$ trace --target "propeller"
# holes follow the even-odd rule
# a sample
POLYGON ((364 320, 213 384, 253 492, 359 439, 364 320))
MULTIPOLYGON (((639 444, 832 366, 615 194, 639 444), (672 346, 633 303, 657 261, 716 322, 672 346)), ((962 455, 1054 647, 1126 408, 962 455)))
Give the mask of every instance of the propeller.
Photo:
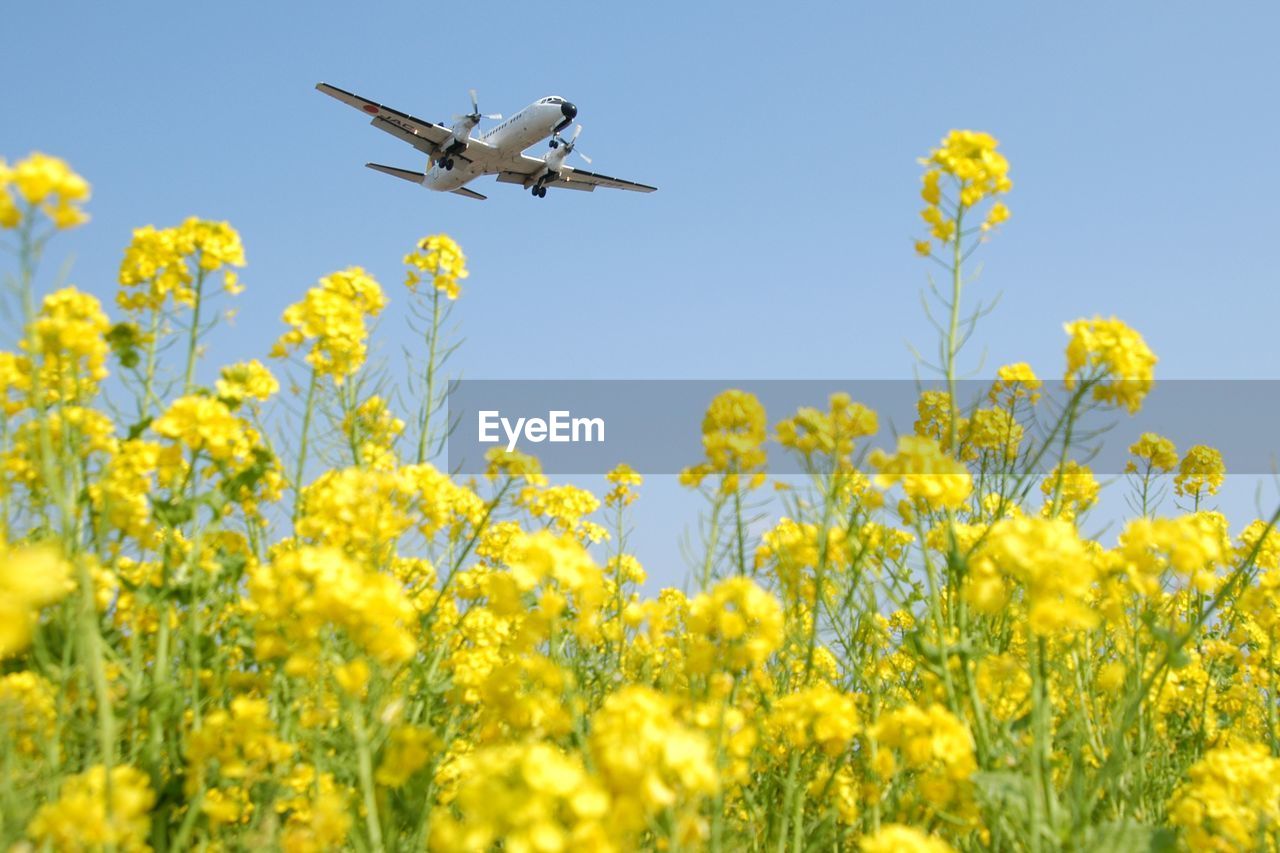
MULTIPOLYGON (((574 132, 571 137, 567 140, 557 134, 554 138, 556 145, 563 146, 566 157, 575 150, 576 145, 576 141, 582 130, 582 125, 578 124, 575 128, 574 132)), ((591 164, 592 162, 591 158, 582 152, 578 152, 578 156, 582 158, 586 163, 591 164)))
POLYGON ((473 123, 478 123, 481 118, 487 118, 491 120, 500 120, 503 118, 502 114, 482 114, 479 112, 476 89, 470 88, 469 93, 473 112, 463 115, 456 114, 452 117, 456 120, 469 120, 473 123))

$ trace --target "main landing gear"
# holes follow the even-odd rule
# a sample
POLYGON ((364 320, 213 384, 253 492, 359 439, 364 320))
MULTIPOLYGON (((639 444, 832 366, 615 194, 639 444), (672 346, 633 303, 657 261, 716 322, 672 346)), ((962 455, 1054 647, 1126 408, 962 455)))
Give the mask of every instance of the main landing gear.
POLYGON ((540 185, 535 185, 530 190, 532 195, 537 198, 545 198, 547 191, 547 187, 540 185))
POLYGON ((437 163, 440 167, 447 171, 451 171, 454 166, 454 160, 450 157, 445 157, 438 160, 437 163))

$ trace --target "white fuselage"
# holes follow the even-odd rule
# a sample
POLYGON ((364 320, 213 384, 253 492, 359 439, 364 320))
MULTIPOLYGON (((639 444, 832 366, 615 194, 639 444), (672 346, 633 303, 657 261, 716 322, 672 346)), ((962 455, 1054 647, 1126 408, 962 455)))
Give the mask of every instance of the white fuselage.
MULTIPOLYGON (((525 149, 549 137, 567 125, 576 114, 576 108, 560 97, 548 97, 528 106, 511 116, 503 119, 496 125, 477 134, 472 134, 473 125, 465 119, 453 128, 458 143, 473 141, 498 150, 501 159, 508 157, 514 162, 525 149)), ((422 181, 423 187, 438 191, 454 191, 475 178, 502 170, 489 161, 484 168, 471 162, 463 151, 453 158, 453 169, 445 169, 437 158, 432 161, 422 181)))

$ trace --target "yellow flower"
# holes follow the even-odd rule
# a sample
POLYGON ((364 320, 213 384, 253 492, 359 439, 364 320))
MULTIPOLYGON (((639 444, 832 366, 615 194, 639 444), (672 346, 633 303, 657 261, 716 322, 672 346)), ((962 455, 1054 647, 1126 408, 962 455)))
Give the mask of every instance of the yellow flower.
POLYGON ((600 502, 590 491, 570 485, 559 485, 540 488, 528 485, 517 495, 516 502, 527 509, 534 518, 545 519, 549 528, 555 532, 572 534, 585 544, 598 542, 608 537, 607 531, 595 523, 583 518, 599 510, 600 502))
POLYGON ((30 207, 40 207, 57 229, 67 229, 86 223, 90 217, 79 206, 89 199, 90 185, 61 159, 35 152, 9 168, 0 158, 0 228, 16 228, 21 221, 22 213, 10 193, 11 186, 30 207))
POLYGON ((1096 504, 1100 491, 1100 486, 1089 468, 1073 460, 1067 460, 1055 467, 1041 483, 1041 490, 1047 499, 1042 512, 1047 517, 1058 516, 1069 520, 1073 519, 1096 504), (1059 498, 1055 514, 1054 499, 1055 494, 1059 498))
POLYGON ((130 244, 126 248, 119 272, 120 293, 116 296, 118 304, 127 311, 160 310, 170 299, 176 305, 192 307, 196 300, 195 284, 209 273, 222 271, 224 287, 234 295, 243 289, 233 268, 245 266, 245 257, 240 235, 229 223, 211 221, 190 217, 178 226, 163 229, 147 226, 134 230, 130 244))
POLYGON ((57 721, 54 689, 48 681, 34 672, 22 671, 0 676, 0 727, 22 755, 33 757, 39 754, 47 741, 55 735, 57 721))
MULTIPOLYGON (((964 722, 940 705, 933 704, 925 708, 910 704, 883 714, 867 734, 885 750, 895 750, 904 769, 915 773, 915 786, 926 808, 945 812, 968 800, 970 794, 969 779, 977 769, 972 736, 964 722)), ((886 752, 886 763, 894 758, 886 752)))
POLYGON ((251 571, 248 586, 256 628, 255 639, 257 655, 262 661, 286 657, 285 670, 298 675, 312 672, 319 660, 327 631, 338 629, 360 650, 385 667, 405 662, 416 652, 416 643, 407 626, 416 615, 399 582, 391 576, 362 568, 334 548, 304 547, 283 554, 251 571))
POLYGON ((1188 449, 1178 467, 1178 472, 1174 479, 1176 493, 1196 500, 1217 494, 1225 480, 1226 469, 1220 452, 1209 446, 1197 445, 1188 449))
POLYGON ((997 377, 989 394, 990 401, 994 404, 1002 404, 1007 407, 1013 407, 1014 400, 1025 399, 1032 403, 1039 401, 1042 384, 1028 363, 1018 362, 1001 366, 997 372, 997 377))
POLYGON ((963 434, 967 428, 967 420, 955 413, 950 394, 944 391, 924 390, 917 401, 917 417, 913 425, 913 430, 916 435, 933 438, 944 451, 950 451, 952 439, 951 432, 953 416, 957 434, 963 434))
POLYGON ((943 453, 934 438, 902 434, 899 438, 896 454, 890 455, 878 449, 869 454, 869 463, 879 471, 875 478, 877 488, 887 489, 901 482, 904 491, 910 498, 922 500, 934 508, 955 509, 963 505, 972 490, 972 478, 962 463, 943 453))
POLYGON ((49 546, 30 546, 10 550, 0 545, 0 659, 13 656, 22 651, 29 645, 39 617, 39 610, 63 599, 74 587, 71 578, 71 567, 59 553, 49 546))
POLYGON ((1087 379, 1096 381, 1091 393, 1094 399, 1125 406, 1131 414, 1138 411, 1144 398, 1152 388, 1154 369, 1157 359, 1139 333, 1116 318, 1104 319, 1096 316, 1093 320, 1082 319, 1066 324, 1064 328, 1070 337, 1066 352, 1067 364, 1064 382, 1068 389, 1074 389, 1079 381, 1087 379))
POLYGON ((320 279, 318 285, 308 290, 303 300, 288 307, 282 318, 292 328, 278 339, 271 353, 273 357, 283 357, 307 341, 312 343, 305 360, 320 375, 332 377, 339 385, 359 370, 365 360, 367 332, 364 318, 377 316, 387 303, 379 284, 360 267, 352 267, 320 279))
POLYGON ((1027 710, 1032 688, 1032 680, 1025 663, 1009 653, 988 656, 979 662, 976 672, 976 686, 988 709, 993 716, 1003 722, 1018 718, 1027 710))
MULTIPOLYGON (((1143 461, 1147 470, 1164 473, 1171 471, 1178 465, 1178 457, 1175 445, 1169 439, 1152 432, 1146 432, 1141 435, 1137 442, 1129 447, 1129 452, 1137 459, 1143 461)), ((1135 472, 1139 470, 1135 462, 1131 461, 1126 466, 1126 471, 1135 472)))
POLYGON ((268 368, 256 359, 223 367, 216 383, 217 396, 231 405, 236 405, 248 398, 265 401, 279 390, 279 384, 268 368))
POLYGON ((977 609, 994 613, 1004 605, 999 599, 983 595, 983 585, 998 575, 1023 585, 1030 630, 1040 636, 1067 634, 1096 625, 1098 617, 1087 599, 1096 574, 1094 563, 1071 523, 1065 520, 1021 517, 996 521, 970 558, 970 576, 966 597, 977 609))
POLYGON ((394 788, 403 787, 413 775, 426 766, 441 748, 440 740, 431 731, 407 725, 402 725, 394 728, 391 732, 375 777, 378 784, 394 788))
POLYGON ((229 709, 216 709, 205 715, 200 728, 189 732, 186 737, 185 752, 188 764, 186 781, 188 795, 192 795, 204 784, 217 785, 220 780, 230 781, 235 785, 249 785, 266 778, 279 765, 293 756, 295 748, 278 737, 275 723, 271 718, 271 707, 266 700, 237 695, 231 702, 229 709))
POLYGON ((1155 519, 1139 518, 1129 521, 1119 538, 1119 554, 1132 582, 1145 594, 1152 595, 1159 590, 1159 576, 1167 567, 1189 578, 1192 587, 1201 591, 1212 589, 1215 582, 1215 574, 1233 552, 1225 519, 1217 513, 1197 512, 1174 519, 1160 518, 1155 519))
POLYGON ((155 797, 146 774, 130 766, 122 765, 111 768, 108 800, 107 772, 101 764, 63 781, 58 799, 41 806, 27 828, 27 835, 36 843, 48 843, 55 849, 65 851, 85 851, 102 849, 108 846, 131 853, 149 850, 150 813, 155 797))
POLYGON ((396 440, 404 430, 405 422, 393 414, 384 399, 374 394, 343 418, 343 431, 352 447, 356 448, 358 462, 365 467, 388 470, 397 465, 394 447, 396 440))
MULTIPOLYGON (((1013 187, 1008 175, 1009 163, 998 150, 998 141, 988 133, 968 130, 953 130, 920 163, 926 167, 922 180, 921 197, 926 204, 920 215, 930 227, 930 237, 945 245, 958 237, 958 226, 968 210, 984 201, 1006 193, 1013 187), (947 189, 955 195, 947 199, 942 184, 944 176, 947 180, 947 189)), ((1009 209, 1003 202, 997 201, 991 205, 981 226, 983 232, 990 231, 1009 218, 1009 209)), ((929 241, 919 241, 916 245, 917 254, 928 255, 931 247, 929 241)))
POLYGON ((460 294, 459 281, 468 277, 465 257, 459 245, 447 235, 438 234, 422 238, 417 245, 417 250, 406 255, 403 261, 408 267, 405 284, 411 291, 415 291, 426 275, 435 289, 445 294, 449 300, 456 300, 460 294))
POLYGON ((197 395, 189 395, 175 400, 165 412, 152 423, 152 429, 159 435, 179 442, 192 452, 203 453, 216 462, 227 462, 246 455, 252 443, 252 437, 246 430, 247 425, 232 413, 225 403, 218 399, 197 395))
POLYGON ((614 486, 605 497, 606 506, 621 507, 628 506, 635 501, 638 496, 633 487, 641 485, 643 481, 643 477, 627 464, 621 463, 611 470, 606 476, 607 481, 614 486))
POLYGON ((702 441, 707 461, 680 472, 680 483, 696 487, 710 474, 722 474, 721 492, 730 493, 739 489, 740 475, 749 474, 748 488, 756 488, 762 483, 766 454, 763 445, 767 437, 765 409, 754 395, 737 389, 731 389, 721 393, 714 398, 708 408, 702 423, 702 441))
POLYGON ((21 347, 33 361, 41 365, 41 383, 49 402, 84 400, 96 393, 99 383, 107 377, 106 359, 109 349, 105 337, 110 325, 98 299, 73 287, 66 287, 45 296, 38 314, 21 343, 21 347))
POLYGON ((993 229, 1008 219, 1011 213, 1008 208, 1003 202, 997 202, 991 206, 986 218, 981 227, 983 231, 988 231, 993 229))
POLYGON ((689 665, 695 673, 704 674, 716 669, 739 672, 761 665, 782 643, 784 626, 781 606, 776 599, 747 577, 735 577, 721 581, 707 593, 700 594, 690 602, 688 620, 690 638, 689 665))
POLYGON ((858 403, 853 402, 848 394, 841 392, 830 395, 828 412, 809 407, 800 408, 793 417, 782 421, 777 426, 778 441, 781 445, 795 449, 807 458, 819 455, 847 465, 857 438, 873 435, 878 429, 878 418, 875 412, 858 403))
POLYGON ((999 409, 978 409, 966 423, 963 438, 973 450, 991 451, 1010 461, 1017 458, 1019 447, 1024 436, 1024 429, 1009 410, 999 409))
POLYGON ((665 809, 675 807, 696 812, 700 799, 715 793, 719 785, 711 746, 702 733, 681 723, 676 717, 674 700, 649 687, 627 686, 610 695, 591 719, 590 752, 605 786, 613 798, 612 814, 627 831, 638 831, 665 809))
POLYGON ((457 789, 452 802, 458 817, 446 810, 433 820, 429 845, 431 850, 487 850, 499 843, 502 849, 517 851, 592 850, 605 851, 615 850, 608 827, 609 798, 575 753, 566 753, 549 744, 519 742, 482 748, 456 759, 457 789))
POLYGON ((833 759, 846 750, 861 729, 856 703, 851 695, 841 692, 826 684, 820 684, 780 697, 771 710, 769 724, 793 747, 800 749, 813 745, 833 759))
POLYGON ((1260 841, 1280 827, 1280 762, 1261 744, 1243 743, 1209 750, 1188 772, 1188 779, 1174 793, 1169 804, 1169 821, 1184 830, 1186 841, 1192 850, 1256 849, 1260 841))
POLYGON ((942 839, 928 834, 918 829, 902 824, 887 824, 874 834, 863 838, 859 848, 864 853, 952 853, 953 848, 942 839))

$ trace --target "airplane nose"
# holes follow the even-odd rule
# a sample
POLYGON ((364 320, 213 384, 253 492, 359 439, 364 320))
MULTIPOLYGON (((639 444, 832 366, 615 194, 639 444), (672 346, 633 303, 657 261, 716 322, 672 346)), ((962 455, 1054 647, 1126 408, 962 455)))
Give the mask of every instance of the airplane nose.
POLYGON ((572 121, 576 116, 578 111, 575 105, 567 101, 562 104, 562 112, 566 119, 572 121))

